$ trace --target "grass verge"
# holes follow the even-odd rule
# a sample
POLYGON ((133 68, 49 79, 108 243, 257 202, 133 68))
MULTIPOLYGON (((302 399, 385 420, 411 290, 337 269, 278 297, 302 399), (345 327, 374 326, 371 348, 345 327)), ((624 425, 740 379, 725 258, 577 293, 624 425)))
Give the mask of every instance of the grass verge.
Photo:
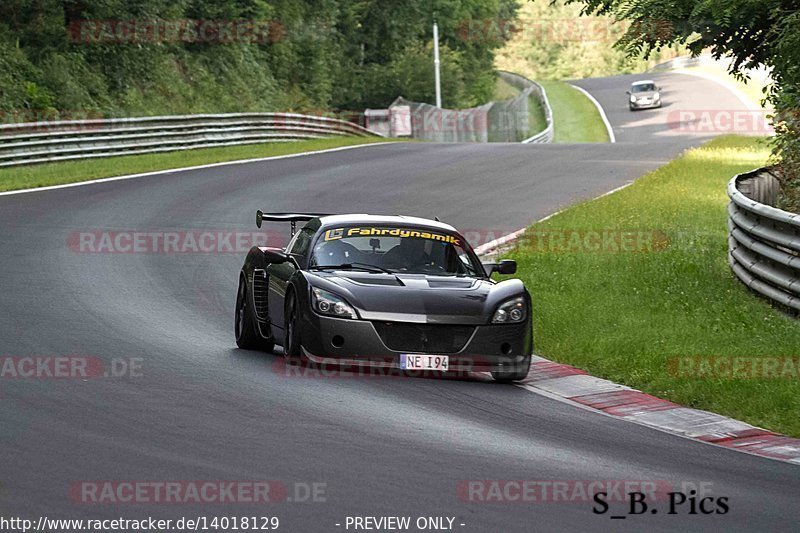
MULTIPOLYGON (((527 136, 518 140, 521 141, 533 136, 543 131, 547 125, 543 106, 535 95, 530 95, 528 102, 529 130, 527 136)), ((498 101, 506 100, 517 97, 521 91, 504 80, 498 77, 496 82, 494 99, 498 101)))
POLYGON ((494 94, 493 98, 498 101, 514 98, 519 95, 520 91, 515 87, 502 78, 498 76, 496 80, 494 94))
POLYGON ((563 81, 543 81, 539 83, 545 88, 553 112, 555 143, 609 142, 608 132, 597 109, 591 101, 584 95, 563 81))
POLYGON ((800 367, 800 321, 781 314, 735 279, 727 265, 726 183, 734 174, 763 165, 770 152, 762 140, 727 135, 690 151, 619 192, 575 206, 546 221, 530 227, 516 249, 507 254, 519 262, 519 272, 534 297, 534 332, 537 354, 579 367, 592 373, 678 403, 726 415, 800 438, 800 367), (758 365, 770 357, 794 357, 794 378, 784 372, 783 377, 754 379, 741 373, 734 379, 722 372, 710 377, 707 367, 674 366, 685 357, 713 357, 730 362, 739 355, 758 365), (628 247, 629 252, 615 252, 611 243, 622 232, 638 232, 655 238, 628 247), (605 232, 613 237, 598 251, 585 244, 591 230, 605 232))
POLYGON ((190 150, 152 154, 103 158, 15 167, 0 169, 0 191, 6 191, 86 181, 103 178, 246 159, 276 156, 384 141, 388 139, 378 138, 345 137, 295 142, 273 143, 190 150))
POLYGON ((536 96, 530 94, 528 107, 529 113, 529 122, 530 126, 529 131, 529 138, 545 130, 547 125, 544 109, 543 105, 536 96))

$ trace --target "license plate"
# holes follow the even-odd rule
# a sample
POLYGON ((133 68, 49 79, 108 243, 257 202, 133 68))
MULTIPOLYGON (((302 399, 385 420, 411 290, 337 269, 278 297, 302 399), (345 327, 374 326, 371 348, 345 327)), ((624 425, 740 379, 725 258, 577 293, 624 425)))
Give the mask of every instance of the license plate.
POLYGON ((449 371, 449 356, 413 354, 401 354, 400 359, 400 368, 406 370, 424 370, 449 371))

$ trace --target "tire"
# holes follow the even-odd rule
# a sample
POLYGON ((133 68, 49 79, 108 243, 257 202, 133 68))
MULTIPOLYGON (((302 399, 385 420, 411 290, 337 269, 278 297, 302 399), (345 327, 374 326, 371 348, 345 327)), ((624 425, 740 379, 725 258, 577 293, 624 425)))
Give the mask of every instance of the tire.
POLYGON ((274 348, 274 342, 262 338, 257 328, 250 305, 248 305, 246 280, 241 275, 237 292, 237 296, 234 329, 236 343, 239 348, 249 350, 260 350, 272 352, 274 348))
POLYGON ((302 355, 302 346, 297 315, 297 300, 293 291, 286 300, 286 305, 284 315, 285 322, 284 331, 284 341, 283 345, 284 351, 284 355, 288 361, 294 364, 307 365, 311 362, 302 355))
POLYGON ((525 357, 522 363, 512 370, 496 371, 492 371, 491 374, 494 380, 501 383, 509 383, 517 381, 521 381, 526 378, 529 372, 531 361, 531 355, 525 357))

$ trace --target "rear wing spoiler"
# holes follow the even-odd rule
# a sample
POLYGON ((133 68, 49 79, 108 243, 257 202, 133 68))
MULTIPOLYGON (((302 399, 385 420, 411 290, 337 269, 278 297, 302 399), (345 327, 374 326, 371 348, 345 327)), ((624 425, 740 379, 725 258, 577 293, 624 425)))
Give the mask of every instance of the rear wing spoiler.
POLYGON ((291 222, 291 234, 294 235, 296 230, 296 222, 306 222, 315 218, 326 216, 330 216, 328 214, 312 213, 265 213, 260 210, 257 210, 256 217, 256 226, 261 229, 263 221, 272 222, 291 222))

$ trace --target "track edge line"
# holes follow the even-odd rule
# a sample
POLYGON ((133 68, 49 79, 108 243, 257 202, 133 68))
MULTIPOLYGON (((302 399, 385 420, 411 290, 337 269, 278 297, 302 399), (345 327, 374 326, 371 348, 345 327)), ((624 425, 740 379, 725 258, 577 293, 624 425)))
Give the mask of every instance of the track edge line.
POLYGON ((236 165, 300 157, 330 153, 360 148, 397 144, 399 141, 389 141, 336 147, 332 148, 266 157, 236 160, 185 167, 180 167, 148 172, 101 178, 91 180, 39 187, 0 192, 0 197, 61 189, 82 186, 154 176, 165 174, 236 165))
POLYGON ((616 138, 612 127, 602 106, 599 101, 586 90, 571 83, 569 85, 583 94, 595 105, 607 130, 610 143, 616 143, 616 138))

